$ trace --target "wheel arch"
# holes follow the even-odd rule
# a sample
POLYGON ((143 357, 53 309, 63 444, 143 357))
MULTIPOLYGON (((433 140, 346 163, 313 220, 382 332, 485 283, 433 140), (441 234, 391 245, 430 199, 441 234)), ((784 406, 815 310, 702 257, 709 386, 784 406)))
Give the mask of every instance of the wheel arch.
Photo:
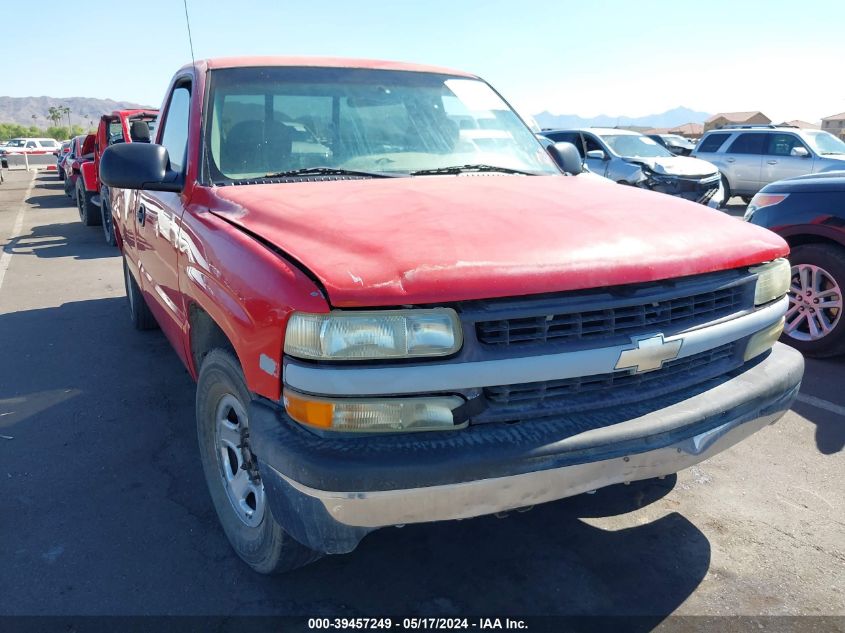
POLYGON ((197 378, 204 358, 213 349, 220 348, 231 352, 243 368, 243 361, 230 337, 206 310, 196 302, 191 302, 188 308, 188 328, 189 356, 192 366, 192 374, 197 378))
POLYGON ((808 230, 800 230, 793 232, 782 234, 781 235, 788 244, 791 249, 800 246, 810 244, 827 244, 841 248, 845 248, 845 233, 841 236, 836 236, 824 231, 819 231, 816 227, 808 230))

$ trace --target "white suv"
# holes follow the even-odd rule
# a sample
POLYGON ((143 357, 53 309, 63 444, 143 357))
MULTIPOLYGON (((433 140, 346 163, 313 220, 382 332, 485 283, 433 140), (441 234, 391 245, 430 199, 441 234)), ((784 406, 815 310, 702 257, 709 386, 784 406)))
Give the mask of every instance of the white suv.
POLYGON ((825 131, 773 126, 738 126, 711 130, 703 136, 691 154, 696 157, 704 159, 718 167, 722 175, 722 183, 725 190, 725 201, 732 196, 741 196, 746 202, 763 187, 772 182, 801 175, 845 169, 845 142, 825 131))

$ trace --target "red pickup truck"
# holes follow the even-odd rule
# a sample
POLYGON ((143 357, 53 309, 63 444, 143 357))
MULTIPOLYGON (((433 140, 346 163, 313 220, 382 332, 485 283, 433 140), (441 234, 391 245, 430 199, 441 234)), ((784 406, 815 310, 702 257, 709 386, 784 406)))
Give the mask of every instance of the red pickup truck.
POLYGON ((102 225, 106 242, 111 245, 116 245, 110 209, 110 192, 100 179, 99 170, 102 155, 107 148, 115 143, 149 142, 158 114, 156 110, 133 109, 115 111, 100 118, 90 160, 80 165, 79 170, 81 177, 76 180, 76 198, 81 222, 87 226, 102 225))
POLYGON ((781 417, 799 390, 804 365, 800 353, 779 343, 790 280, 787 243, 770 232, 693 203, 654 192, 607 184, 581 174, 566 143, 545 150, 521 119, 489 84, 464 72, 398 63, 329 59, 241 58, 199 61, 177 71, 168 90, 155 143, 110 146, 101 160, 102 180, 119 191, 112 206, 130 310, 136 328, 160 326, 197 383, 196 415, 201 461, 219 519, 236 552, 257 571, 272 572, 303 565, 321 554, 350 552, 366 534, 378 527, 470 517, 519 509, 613 484, 671 474, 720 452, 781 417), (476 144, 479 129, 497 143, 476 144))

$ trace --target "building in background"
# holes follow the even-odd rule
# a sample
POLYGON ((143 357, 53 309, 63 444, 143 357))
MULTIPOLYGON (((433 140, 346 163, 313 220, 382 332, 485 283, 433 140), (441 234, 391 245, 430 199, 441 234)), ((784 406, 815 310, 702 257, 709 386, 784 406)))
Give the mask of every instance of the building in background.
POLYGON ((843 140, 845 140, 845 112, 843 112, 838 114, 823 118, 822 121, 821 129, 826 131, 834 135, 843 140))
POLYGON ((801 120, 791 120, 789 121, 785 121, 776 125, 783 126, 796 127, 802 129, 809 129, 818 130, 822 128, 817 124, 816 124, 801 120))
POLYGON ((704 126, 704 131, 721 128, 730 125, 766 125, 772 123, 771 119, 759 111, 750 111, 748 112, 737 112, 719 113, 712 116, 705 121, 704 126))
POLYGON ((705 127, 700 123, 695 123, 691 122, 668 128, 658 128, 650 129, 644 132, 646 134, 666 134, 679 135, 689 139, 696 139, 701 137, 705 127))

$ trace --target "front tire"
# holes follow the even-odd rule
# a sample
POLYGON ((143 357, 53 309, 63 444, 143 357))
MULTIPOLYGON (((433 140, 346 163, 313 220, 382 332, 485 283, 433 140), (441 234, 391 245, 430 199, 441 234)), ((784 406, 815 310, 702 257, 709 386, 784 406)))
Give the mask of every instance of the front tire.
POLYGON ((131 273, 124 254, 123 263, 124 281, 130 318, 136 330, 149 330, 157 328, 158 324, 145 301, 138 285, 131 273))
POLYGON ((807 356, 819 358, 845 354, 845 317, 843 313, 843 291, 845 287, 845 249, 831 244, 807 244, 794 247, 789 258, 792 265, 792 281, 789 296, 789 306, 785 319, 785 327, 782 339, 807 356))
POLYGON ((116 246, 116 240, 113 223, 113 219, 110 208, 107 189, 102 189, 100 195, 100 200, 101 222, 103 229, 105 242, 110 246, 116 246))
POLYGON ((238 362, 230 350, 214 349, 206 355, 202 362, 197 385, 196 408, 198 441, 203 468, 210 495, 224 532, 237 555, 259 573, 267 574, 287 571, 307 564, 319 558, 320 554, 302 545, 285 532, 271 512, 257 466, 257 461, 249 448, 249 424, 247 412, 251 397, 238 362))
POLYGON ((79 214, 80 220, 85 226, 95 226, 100 224, 100 212, 92 202, 93 194, 85 190, 82 180, 81 174, 77 179, 76 188, 76 201, 79 214))

